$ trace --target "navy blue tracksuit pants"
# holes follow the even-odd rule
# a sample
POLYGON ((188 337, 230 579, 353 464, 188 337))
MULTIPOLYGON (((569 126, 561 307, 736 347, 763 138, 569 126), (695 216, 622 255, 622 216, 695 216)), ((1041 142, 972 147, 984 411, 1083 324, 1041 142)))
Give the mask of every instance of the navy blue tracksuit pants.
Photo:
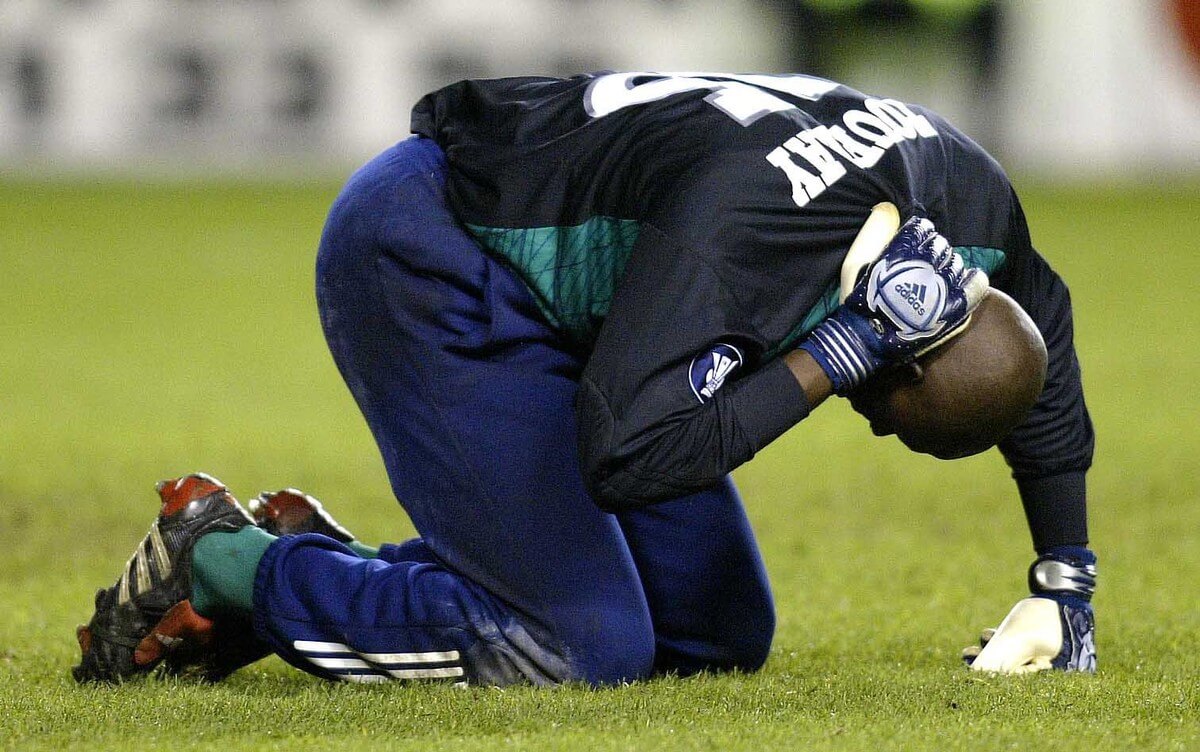
POLYGON ((574 398, 583 363, 543 320, 530 293, 508 268, 483 252, 445 207, 445 154, 430 140, 411 138, 383 153, 352 176, 329 214, 316 267, 320 317, 332 353, 378 444, 395 494, 421 538, 382 549, 380 559, 362 559, 330 539, 312 535, 282 538, 271 546, 258 569, 255 594, 256 632, 290 663, 322 677, 361 681, 422 678, 485 683, 584 681, 598 685, 640 679, 659 671, 754 670, 766 659, 774 628, 773 604, 760 556, 736 491, 729 480, 705 492, 616 516, 600 512, 585 490, 576 453, 574 398))

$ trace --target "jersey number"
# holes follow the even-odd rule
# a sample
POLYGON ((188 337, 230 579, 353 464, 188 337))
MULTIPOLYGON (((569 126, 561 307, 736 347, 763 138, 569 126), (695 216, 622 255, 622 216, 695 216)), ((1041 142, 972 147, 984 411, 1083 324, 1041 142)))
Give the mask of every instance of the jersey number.
POLYGON ((702 90, 713 91, 704 100, 744 126, 749 126, 767 114, 798 109, 796 105, 776 95, 781 93, 813 102, 839 85, 834 82, 802 75, 777 76, 760 74, 666 73, 633 72, 608 74, 599 77, 590 84, 584 98, 585 109, 592 118, 599 118, 626 107, 654 102, 679 93, 702 90))

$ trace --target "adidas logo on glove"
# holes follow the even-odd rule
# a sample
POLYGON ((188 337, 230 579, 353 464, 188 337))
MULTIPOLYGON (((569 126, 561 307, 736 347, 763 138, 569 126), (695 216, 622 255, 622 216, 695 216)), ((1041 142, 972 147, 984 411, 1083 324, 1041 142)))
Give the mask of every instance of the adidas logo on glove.
POLYGON ((897 337, 906 340, 929 336, 941 330, 945 323, 940 321, 947 302, 946 283, 929 262, 918 259, 909 259, 890 264, 885 259, 873 267, 865 299, 870 310, 883 313, 898 328, 897 337))
POLYGON ((899 284, 895 286, 895 291, 900 295, 911 305, 918 315, 924 315, 925 311, 923 307, 927 286, 922 284, 905 283, 907 284, 899 284))

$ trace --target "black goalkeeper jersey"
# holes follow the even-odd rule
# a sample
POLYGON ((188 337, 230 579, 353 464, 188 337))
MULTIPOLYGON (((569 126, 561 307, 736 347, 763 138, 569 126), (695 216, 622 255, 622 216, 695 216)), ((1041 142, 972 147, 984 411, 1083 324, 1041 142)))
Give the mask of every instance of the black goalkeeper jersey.
MULTIPOLYGON (((524 78, 461 82, 427 95, 414 109, 412 130, 441 144, 451 166, 447 194, 452 210, 487 251, 508 261, 530 288, 548 321, 588 357, 578 400, 582 462, 592 491, 604 505, 616 508, 688 493, 712 484, 808 413, 803 393, 778 355, 793 347, 836 306, 838 273, 848 247, 875 203, 895 203, 903 216, 927 215, 971 265, 982 267, 1032 313, 1047 292, 1019 204, 1001 167, 975 143, 931 111, 813 77, 715 74, 599 73, 566 79, 524 78)), ((1044 477, 1087 467, 1091 440, 1068 330, 1064 347, 1046 339, 1067 380, 1066 394, 1046 394, 1039 437, 1050 423, 1074 437, 1060 446, 1015 444, 1005 450, 1017 473, 1044 477)), ((1046 333, 1054 324, 1033 316, 1046 333)))

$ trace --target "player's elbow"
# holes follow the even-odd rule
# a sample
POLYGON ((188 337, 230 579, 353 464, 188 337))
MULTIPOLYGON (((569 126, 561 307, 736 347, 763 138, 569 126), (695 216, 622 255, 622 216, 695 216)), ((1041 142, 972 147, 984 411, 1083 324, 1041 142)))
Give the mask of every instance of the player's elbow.
POLYGON ((580 455, 585 487, 597 506, 604 511, 614 513, 636 506, 636 501, 627 498, 619 489, 621 482, 620 474, 613 472, 605 458, 598 453, 589 450, 585 442, 581 442, 580 455))
POLYGON ((607 401, 597 387, 585 378, 581 383, 576 402, 576 413, 578 425, 578 452, 581 472, 587 491, 598 506, 606 512, 616 512, 639 507, 657 500, 646 494, 647 486, 637 483, 631 476, 630 462, 637 462, 637 457, 624 454, 615 436, 615 422, 607 401))
POLYGON ((584 396, 585 386, 577 403, 578 431, 578 452, 580 467, 586 490, 598 506, 606 512, 617 512, 637 505, 636 500, 628 498, 624 490, 626 484, 613 450, 611 414, 597 393, 590 397, 584 396))
POLYGON ((642 507, 682 495, 688 491, 671 478, 645 469, 645 452, 636 452, 625 455, 616 453, 599 442, 581 437, 579 448, 581 466, 585 487, 599 508, 607 512, 614 513, 642 507))
POLYGON ((725 476, 726 456, 710 414, 698 412, 675 421, 631 430, 620 430, 606 402, 595 387, 583 380, 576 406, 579 428, 578 446, 581 470, 586 488, 599 507, 610 513, 643 507, 653 503, 676 498, 707 488, 725 476))

